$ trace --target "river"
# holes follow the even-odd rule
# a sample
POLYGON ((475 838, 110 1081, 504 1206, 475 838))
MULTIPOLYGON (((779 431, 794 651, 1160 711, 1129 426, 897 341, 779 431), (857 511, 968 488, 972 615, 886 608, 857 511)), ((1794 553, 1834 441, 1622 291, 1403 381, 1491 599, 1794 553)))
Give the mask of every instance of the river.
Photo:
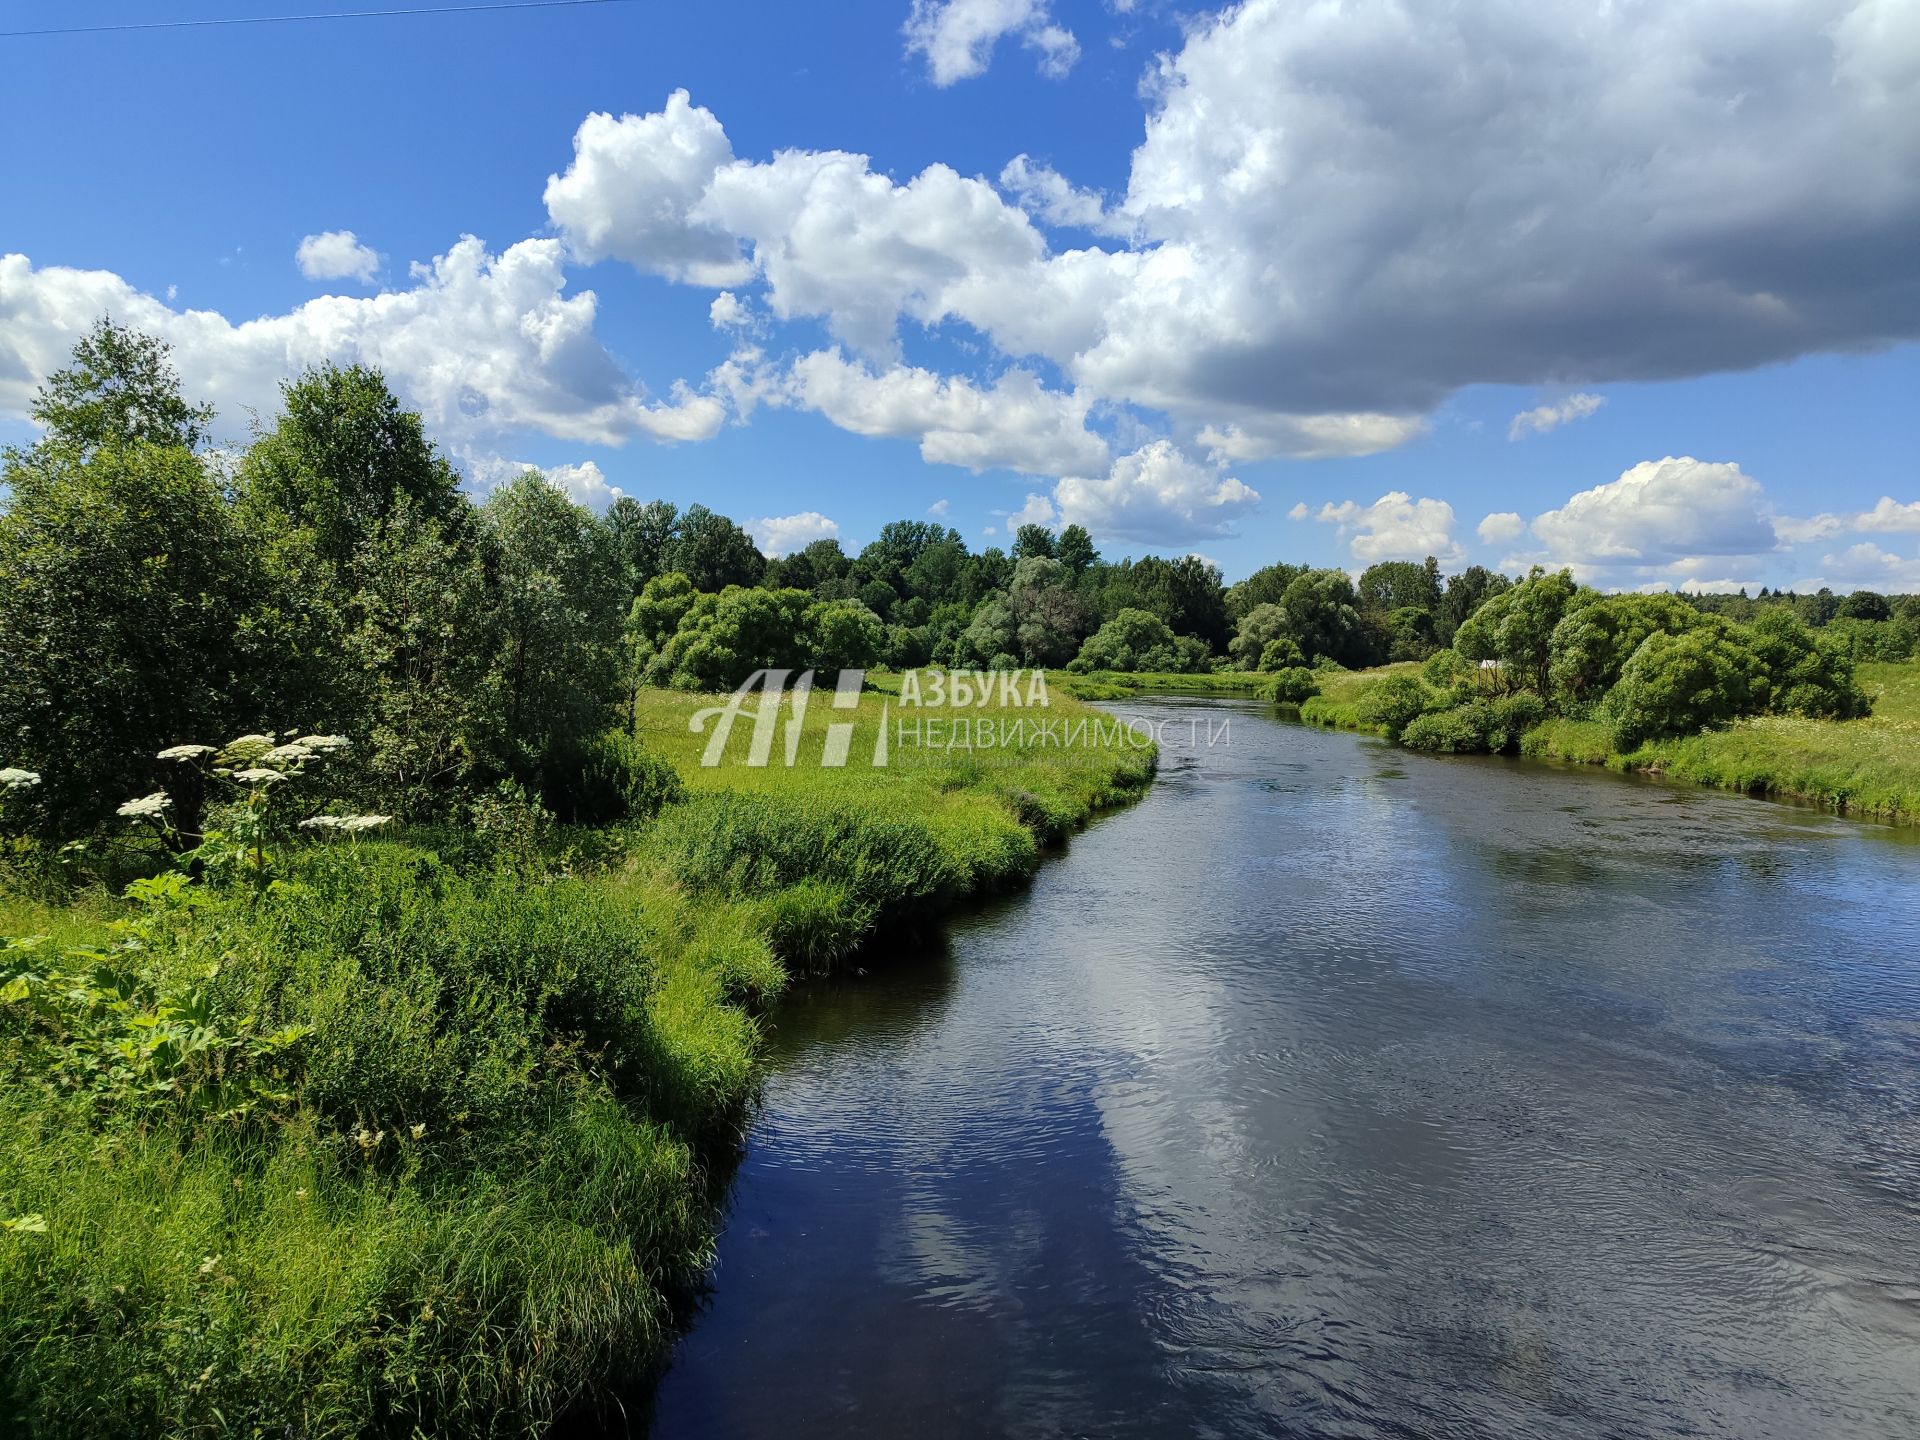
POLYGON ((764 1095, 737 1174, 710 1294, 655 1398, 655 1440, 932 1436, 1903 1437, 1920 1436, 1920 848, 1909 834, 1714 792, 1514 761, 1429 758, 1280 721, 1255 704, 1145 700, 1115 708, 1159 720, 1228 719, 1228 744, 1169 744, 1152 791, 1079 835, 1020 893, 957 918, 944 945, 854 977, 800 987, 776 1013, 764 1095))

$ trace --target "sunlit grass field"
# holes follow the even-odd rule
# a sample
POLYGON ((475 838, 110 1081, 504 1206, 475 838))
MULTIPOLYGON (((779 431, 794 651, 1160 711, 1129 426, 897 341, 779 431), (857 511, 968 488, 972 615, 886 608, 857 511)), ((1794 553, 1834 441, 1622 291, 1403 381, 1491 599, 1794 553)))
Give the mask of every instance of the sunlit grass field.
MULTIPOLYGON (((633 1392, 666 1358, 675 1312, 708 1261, 719 1192, 752 1090, 765 1006, 793 976, 868 955, 891 927, 928 920, 968 895, 1024 877, 1059 834, 1147 782, 1153 756, 1132 745, 997 744, 987 751, 893 741, 884 767, 871 748, 899 697, 872 693, 844 712, 816 694, 789 768, 781 736, 766 767, 747 764, 754 720, 741 716, 721 764, 705 768, 691 718, 724 698, 648 691, 637 702, 638 736, 683 777, 687 796, 614 837, 554 834, 535 857, 450 863, 433 853, 445 831, 287 851, 275 887, 256 899, 208 897, 205 911, 147 911, 141 947, 111 952, 137 979, 130 1001, 74 1004, 63 988, 91 984, 86 946, 120 946, 143 911, 99 890, 61 900, 0 889, 0 937, 43 936, 29 951, 0 951, 35 1012, 0 1012, 0 1434, 45 1439, 190 1435, 543 1435, 555 1419, 633 1392), (276 1097, 244 1115, 122 1063, 186 1005, 203 1043, 289 1024, 308 1028, 276 1097), (844 767, 821 765, 830 724, 857 729, 844 767)), ((934 715, 1093 721, 1097 712, 1055 690, 1045 710, 990 704, 934 715)))
POLYGON ((1905 824, 1920 823, 1920 664, 1860 664, 1856 677, 1874 701, 1873 713, 1864 719, 1838 722, 1762 715, 1693 736, 1657 740, 1625 754, 1612 750, 1603 724, 1551 719, 1528 736, 1523 749, 1529 755, 1654 773, 1711 786, 1816 803, 1840 811, 1905 824))

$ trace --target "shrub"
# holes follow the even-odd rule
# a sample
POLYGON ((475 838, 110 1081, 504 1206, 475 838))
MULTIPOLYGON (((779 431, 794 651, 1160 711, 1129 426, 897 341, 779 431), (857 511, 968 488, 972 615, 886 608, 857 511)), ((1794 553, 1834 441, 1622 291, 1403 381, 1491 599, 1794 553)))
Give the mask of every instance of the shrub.
POLYGON ((1124 673, 1197 673, 1205 669, 1209 658, 1204 642, 1176 635, 1160 617, 1141 609, 1123 608, 1090 637, 1067 669, 1077 673, 1108 671, 1124 673))
POLYGON ((1319 685, 1315 672, 1303 666, 1296 665, 1276 671, 1263 683, 1261 692, 1265 697, 1278 703, 1299 705, 1319 693, 1319 685))
POLYGON ((1525 734, 1546 720, 1547 707, 1543 699, 1532 692, 1522 691, 1493 700, 1489 712, 1488 748, 1497 754, 1518 751, 1525 734))
POLYGON ((1854 658, 1832 634, 1833 625, 1816 636, 1783 606, 1761 614, 1748 629, 1752 648, 1766 674, 1769 690, 1769 708, 1777 713, 1798 714, 1814 718, 1845 719, 1867 714, 1871 703, 1854 679, 1854 658))
POLYGON ((1400 735, 1400 743, 1411 749, 1435 753, 1482 753, 1491 749, 1491 734, 1495 724, 1491 704, 1482 700, 1474 700, 1452 709, 1419 715, 1410 721, 1400 735))
POLYGON ((597 825, 628 819, 650 819, 666 805, 685 798, 684 783, 670 764, 646 751, 635 737, 621 732, 609 732, 550 756, 540 771, 541 802, 556 818, 568 824, 597 825))
POLYGON ((1299 646, 1291 637, 1282 636, 1268 642, 1259 653, 1258 669, 1263 672, 1273 672, 1305 666, 1305 657, 1299 646))
POLYGON ((1469 662, 1455 649, 1448 647, 1436 651, 1423 663, 1422 674, 1427 683, 1437 689, 1445 689, 1457 684, 1471 680, 1475 672, 1475 666, 1469 662))
POLYGON ((1425 710, 1432 697, 1422 680, 1405 673, 1385 676, 1367 685, 1356 698, 1354 705, 1355 715, 1361 724, 1381 730, 1389 739, 1398 739, 1408 724, 1425 710))
POLYGON ((1625 752, 1658 735, 1693 732, 1759 709, 1767 690, 1765 669, 1737 631, 1723 624, 1703 626, 1679 635, 1657 632, 1645 639, 1624 667, 1620 681, 1608 695, 1604 706, 1616 748, 1625 752))

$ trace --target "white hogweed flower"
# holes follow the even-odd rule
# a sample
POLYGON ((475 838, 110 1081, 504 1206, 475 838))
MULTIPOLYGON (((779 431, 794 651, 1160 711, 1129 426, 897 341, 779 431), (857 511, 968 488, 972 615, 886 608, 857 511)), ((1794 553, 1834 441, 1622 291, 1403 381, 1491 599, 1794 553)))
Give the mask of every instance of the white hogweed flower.
POLYGON ((215 754, 215 746, 200 744, 182 744, 160 751, 156 758, 171 761, 189 761, 215 754))
POLYGON ((259 766, 255 766, 234 772, 233 779, 245 785, 259 785, 268 784, 285 779, 285 774, 278 770, 259 766))
POLYGON ((0 791, 13 792, 32 788, 41 784, 41 776, 37 773, 18 768, 0 768, 0 791))
POLYGON ((119 806, 117 812, 120 816, 137 820, 159 818, 173 803, 165 791, 159 791, 140 798, 128 801, 119 806))

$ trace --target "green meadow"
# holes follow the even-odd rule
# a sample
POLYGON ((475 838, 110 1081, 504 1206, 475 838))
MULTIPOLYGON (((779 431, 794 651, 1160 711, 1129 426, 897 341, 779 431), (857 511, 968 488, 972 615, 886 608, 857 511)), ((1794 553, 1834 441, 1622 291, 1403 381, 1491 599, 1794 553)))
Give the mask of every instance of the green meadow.
MULTIPOLYGON (((797 766, 748 767, 751 716, 737 722, 723 764, 705 769, 691 718, 721 698, 643 690, 634 707, 641 746, 670 763, 682 784, 653 817, 598 831, 554 826, 529 815, 476 832, 407 830, 390 839, 291 843, 272 853, 265 885, 229 894, 164 871, 127 900, 98 889, 54 900, 13 891, 1 898, 0 994, 0 1386, 0 1432, 24 1436, 541 1434, 558 1418, 616 1405, 655 1374, 710 1252, 717 1205, 752 1091, 764 1006, 794 975, 823 970, 1034 868, 1047 842, 1146 783, 1153 758, 1135 749, 1012 744, 985 751, 894 745, 887 767, 818 765, 827 725, 852 720, 870 738, 890 697, 869 694, 854 713, 810 706, 797 766)), ((1090 719, 1093 712, 1056 689, 1048 716, 1090 719)))

